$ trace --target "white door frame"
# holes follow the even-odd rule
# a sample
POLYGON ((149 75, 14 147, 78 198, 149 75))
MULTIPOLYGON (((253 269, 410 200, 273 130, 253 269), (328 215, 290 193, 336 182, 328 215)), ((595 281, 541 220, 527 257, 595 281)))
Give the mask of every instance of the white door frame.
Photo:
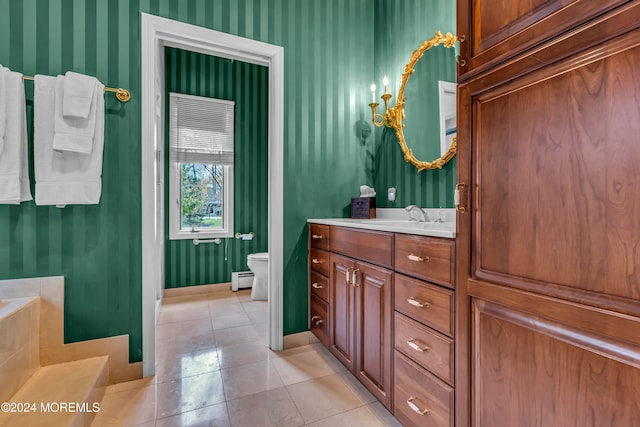
POLYGON ((163 204, 156 199, 156 184, 164 181, 163 172, 164 128, 163 124, 164 108, 164 47, 167 46, 267 66, 269 70, 268 111, 268 245, 269 259, 268 263, 269 289, 268 301, 269 321, 269 343, 271 350, 281 350, 283 345, 283 312, 282 301, 283 267, 283 148, 284 90, 284 51, 282 47, 228 34, 185 23, 142 13, 141 17, 142 65, 142 186, 141 190, 142 216, 142 304, 143 376, 155 374, 155 336, 157 291, 164 268, 164 209, 155 209, 163 204))

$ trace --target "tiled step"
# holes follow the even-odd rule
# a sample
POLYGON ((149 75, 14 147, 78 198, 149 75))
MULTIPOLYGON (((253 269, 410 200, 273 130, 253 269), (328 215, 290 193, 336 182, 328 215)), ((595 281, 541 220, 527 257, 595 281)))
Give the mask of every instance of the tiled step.
POLYGON ((99 404, 108 380, 108 356, 103 356, 83 360, 41 367, 34 374, 13 396, 3 407, 0 413, 0 426, 42 427, 78 427, 89 426, 95 414, 99 409, 99 404), (9 409, 17 412, 7 412, 7 404, 9 409))

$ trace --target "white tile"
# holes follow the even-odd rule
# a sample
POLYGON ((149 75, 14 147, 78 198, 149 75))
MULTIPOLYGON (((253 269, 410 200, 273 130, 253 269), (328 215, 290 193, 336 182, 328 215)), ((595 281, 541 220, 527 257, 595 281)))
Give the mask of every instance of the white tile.
POLYGON ((0 280, 0 299, 18 298, 22 297, 39 296, 41 292, 41 278, 27 278, 25 279, 16 279, 0 280))
POLYGON ((158 390, 156 418, 162 418, 220 403, 225 401, 221 373, 217 371, 183 378, 175 381, 159 383, 157 385, 158 390))
POLYGON ((240 327, 232 328, 214 331, 214 333, 216 340, 216 345, 220 348, 225 346, 251 342, 256 342, 260 340, 260 337, 253 327, 254 326, 242 326, 240 327))
POLYGON ((225 329, 242 326, 250 325, 251 321, 249 317, 246 313, 239 313, 225 316, 216 317, 212 317, 211 320, 212 326, 214 330, 218 330, 225 329))
POLYGON ((205 319, 193 320, 175 323, 160 324, 156 331, 156 339, 160 340, 167 339, 181 338, 181 337, 193 335, 201 335, 212 331, 212 326, 209 318, 205 319))
POLYGON ((227 403, 231 425, 235 427, 256 426, 254 427, 263 426, 294 427, 302 426, 304 422, 293 401, 285 388, 279 388, 228 401, 227 403))
POLYGON ((361 407, 332 416, 307 425, 310 427, 385 427, 388 425, 384 421, 380 419, 366 407, 361 407))
POLYGON ((224 384, 224 388, 226 399, 230 400, 276 388, 283 387, 282 380, 273 366, 267 361, 225 369, 221 371, 224 384))
POLYGON ((214 348, 179 354, 166 352, 158 354, 156 377, 158 382, 164 382, 186 377, 217 371, 220 367, 218 359, 218 351, 214 348))
POLYGON ((277 370, 285 385, 288 385, 332 374, 336 372, 333 367, 326 363, 324 359, 312 346, 308 346, 308 351, 302 352, 287 356, 272 359, 273 365, 277 370))
POLYGON ((261 362, 267 361, 272 358, 271 353, 265 346, 257 342, 250 342, 218 348, 219 362, 222 369, 234 367, 261 362))
POLYGON ((158 419, 155 424, 155 427, 194 427, 198 426, 217 427, 230 427, 227 405, 223 403, 213 405, 207 406, 202 408, 190 411, 183 412, 179 414, 165 418, 158 419))

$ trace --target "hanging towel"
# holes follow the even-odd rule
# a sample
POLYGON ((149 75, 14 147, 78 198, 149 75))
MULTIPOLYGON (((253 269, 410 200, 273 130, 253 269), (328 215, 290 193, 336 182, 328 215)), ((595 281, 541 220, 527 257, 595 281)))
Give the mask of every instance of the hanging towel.
MULTIPOLYGON (((34 168, 36 184, 36 191, 35 200, 37 205, 55 205, 59 207, 70 204, 98 204, 101 196, 101 181, 104 135, 104 114, 96 114, 93 136, 93 149, 90 154, 63 151, 59 152, 53 150, 57 86, 62 76, 55 77, 36 75, 34 85, 34 168)), ((94 96, 97 111, 104 111, 104 100, 101 88, 97 87, 94 96)))
POLYGON ((26 115, 24 85, 21 73, 9 71, 5 69, 2 73, 4 78, 4 96, 0 97, 0 103, 4 105, 4 145, 0 157, 0 204, 18 204, 23 201, 28 201, 32 199, 28 174, 28 155, 26 115))
POLYGON ((102 108, 98 108, 98 98, 104 102, 103 94, 102 94, 104 86, 95 79, 92 89, 94 93, 90 107, 90 112, 86 118, 72 117, 67 117, 63 116, 65 92, 65 82, 67 77, 58 75, 56 85, 54 119, 54 132, 53 149, 59 151, 66 151, 87 154, 91 153, 94 140, 93 138, 96 127, 96 117, 104 115, 104 105, 102 101, 102 108), (99 91, 99 95, 95 93, 99 91))
POLYGON ((0 66, 0 154, 2 153, 4 142, 6 119, 6 102, 2 101, 2 100, 6 99, 5 84, 5 72, 9 70, 1 65, 0 66))
POLYGON ((88 76, 70 71, 65 73, 63 106, 62 115, 66 118, 88 118, 94 96, 94 92, 95 85, 101 83, 94 77, 88 76))

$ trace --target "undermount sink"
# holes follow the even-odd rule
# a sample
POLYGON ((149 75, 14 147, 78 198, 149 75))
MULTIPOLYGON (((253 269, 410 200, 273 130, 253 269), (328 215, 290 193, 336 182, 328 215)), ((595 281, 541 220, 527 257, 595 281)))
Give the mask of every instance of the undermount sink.
POLYGON ((397 227, 419 229, 438 229, 443 227, 447 224, 443 222, 422 222, 406 220, 398 219, 365 219, 358 221, 364 224, 368 223, 373 224, 378 224, 393 227, 397 227))

